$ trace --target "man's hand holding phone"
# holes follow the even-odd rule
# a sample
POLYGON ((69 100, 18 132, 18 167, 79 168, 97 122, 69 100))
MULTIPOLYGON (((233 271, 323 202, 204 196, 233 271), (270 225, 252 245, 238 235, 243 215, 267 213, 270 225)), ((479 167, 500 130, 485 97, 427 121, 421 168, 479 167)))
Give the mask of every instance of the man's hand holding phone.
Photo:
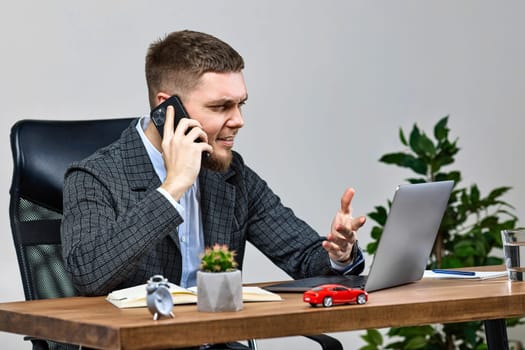
POLYGON ((163 131, 163 135, 161 147, 162 153, 166 168, 166 178, 161 187, 173 196, 174 199, 179 200, 186 191, 194 182, 199 173, 201 166, 203 152, 211 153, 214 149, 207 143, 208 139, 206 134, 197 120, 188 118, 180 118, 176 128, 174 125, 176 117, 174 108, 171 105, 166 108, 166 116, 163 131), (200 139, 202 142, 196 142, 200 139))

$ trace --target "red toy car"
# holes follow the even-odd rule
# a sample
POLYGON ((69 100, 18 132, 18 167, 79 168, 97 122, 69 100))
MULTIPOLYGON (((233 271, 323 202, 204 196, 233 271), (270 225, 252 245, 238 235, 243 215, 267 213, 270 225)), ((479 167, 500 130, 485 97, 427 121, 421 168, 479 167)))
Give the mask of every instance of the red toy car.
POLYGON ((336 284, 325 284, 306 291, 303 295, 303 301, 309 303, 314 306, 321 304, 325 307, 330 307, 336 304, 345 304, 350 303, 365 304, 368 300, 368 296, 367 292, 361 289, 354 289, 336 284))

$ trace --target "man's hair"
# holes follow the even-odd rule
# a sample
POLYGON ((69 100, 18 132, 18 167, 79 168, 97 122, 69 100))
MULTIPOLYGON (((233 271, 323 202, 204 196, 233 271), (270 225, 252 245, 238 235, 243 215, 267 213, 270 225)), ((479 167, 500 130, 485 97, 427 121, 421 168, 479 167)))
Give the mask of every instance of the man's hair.
POLYGON ((177 94, 182 97, 196 87, 201 76, 207 72, 223 73, 228 72, 240 72, 244 67, 243 58, 230 45, 211 35, 193 31, 185 30, 171 33, 151 44, 146 55, 145 70, 150 104, 152 109, 156 104, 156 94, 161 91, 171 94, 177 94))

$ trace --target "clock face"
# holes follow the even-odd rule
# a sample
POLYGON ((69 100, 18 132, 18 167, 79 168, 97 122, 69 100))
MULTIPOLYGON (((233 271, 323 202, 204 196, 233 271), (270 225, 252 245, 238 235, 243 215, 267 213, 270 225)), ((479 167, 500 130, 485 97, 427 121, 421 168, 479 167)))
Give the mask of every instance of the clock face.
POLYGON ((156 312, 163 316, 169 316, 172 311, 173 307, 173 302, 171 294, 168 288, 164 286, 159 286, 155 291, 147 296, 148 303, 148 307, 153 314, 156 312))

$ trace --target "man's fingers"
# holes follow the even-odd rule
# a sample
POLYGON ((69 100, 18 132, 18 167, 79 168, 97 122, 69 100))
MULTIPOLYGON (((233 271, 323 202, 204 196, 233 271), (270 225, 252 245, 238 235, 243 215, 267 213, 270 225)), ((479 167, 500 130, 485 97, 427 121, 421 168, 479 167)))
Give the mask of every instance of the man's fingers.
POLYGON ((174 109, 171 105, 167 107, 163 131, 163 139, 168 139, 171 134, 173 134, 174 130, 174 109))
POLYGON ((333 242, 329 241, 323 241, 322 245, 326 250, 335 255, 336 255, 340 254, 343 250, 340 246, 333 242))
POLYGON ((333 242, 325 240, 322 243, 323 248, 328 252, 332 259, 339 261, 346 260, 350 250, 347 245, 344 247, 342 247, 333 242))
POLYGON ((201 128, 197 126, 193 127, 188 127, 187 131, 186 132, 186 136, 190 137, 194 142, 198 139, 199 139, 205 143, 207 143, 208 140, 206 132, 201 128))
POLYGON ((357 218, 354 218, 352 221, 352 230, 355 231, 356 231, 364 225, 366 221, 366 217, 365 216, 361 216, 357 218))
POLYGON ((353 231, 348 234, 335 233, 331 233, 327 235, 326 240, 332 244, 334 246, 341 250, 346 250, 349 244, 353 244, 357 239, 357 237, 354 231, 353 231))
POLYGON ((351 210, 351 204, 355 191, 353 188, 348 188, 344 193, 341 199, 341 211, 346 214, 349 214, 351 210))

